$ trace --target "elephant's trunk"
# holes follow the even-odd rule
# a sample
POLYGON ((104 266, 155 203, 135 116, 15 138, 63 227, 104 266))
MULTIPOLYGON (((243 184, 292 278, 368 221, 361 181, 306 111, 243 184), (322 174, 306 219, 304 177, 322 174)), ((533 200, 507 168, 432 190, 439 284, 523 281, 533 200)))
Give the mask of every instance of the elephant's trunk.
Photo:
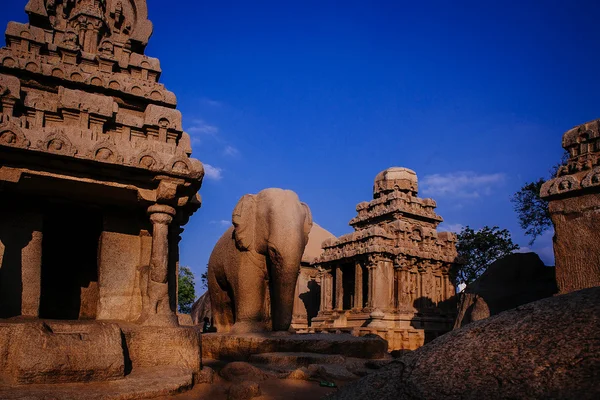
POLYGON ((269 265, 270 277, 271 314, 272 326, 273 331, 287 331, 291 325, 296 284, 300 268, 301 254, 287 255, 283 259, 277 251, 270 250, 270 261, 271 265, 269 265))

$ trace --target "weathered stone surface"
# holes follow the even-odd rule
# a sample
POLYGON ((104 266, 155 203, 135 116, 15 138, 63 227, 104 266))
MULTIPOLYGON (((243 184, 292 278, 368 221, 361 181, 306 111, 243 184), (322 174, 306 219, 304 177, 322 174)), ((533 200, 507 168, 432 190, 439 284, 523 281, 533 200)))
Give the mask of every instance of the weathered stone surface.
POLYGON ((191 388, 193 381, 191 372, 187 369, 171 368, 159 368, 141 369, 134 371, 124 379, 100 382, 58 384, 37 384, 13 386, 0 385, 0 397, 4 400, 65 399, 74 400, 135 400, 153 398, 159 396, 170 396, 191 388))
POLYGON ((270 375, 258 368, 248 363, 244 362, 237 361, 227 364, 220 372, 220 376, 226 380, 232 382, 255 381, 262 381, 267 379, 271 377, 270 375))
POLYGON ((312 364, 308 366, 308 370, 311 374, 311 376, 320 377, 321 379, 339 381, 349 381, 356 380, 358 377, 347 369, 346 365, 330 365, 312 364))
POLYGON ((481 321, 477 321, 443 336, 429 344, 394 361, 382 370, 344 387, 329 398, 338 399, 359 399, 376 398, 381 400, 394 399, 524 399, 538 398, 567 399, 596 399, 600 397, 600 294, 600 288, 592 288, 527 304, 481 321))
POLYGON ((215 371, 212 368, 204 366, 196 375, 195 382, 195 384, 201 384, 203 383, 212 384, 214 380, 215 375, 215 371))
POLYGON ((177 316, 179 324, 179 325, 186 326, 190 326, 194 325, 192 318, 190 314, 184 314, 178 313, 177 316))
POLYGON ((234 384, 229 387, 228 391, 227 400, 247 400, 261 395, 260 387, 258 383, 253 381, 244 381, 239 383, 234 384))
POLYGON ((304 367, 302 367, 292 371, 288 374, 287 379, 300 380, 309 380, 310 378, 310 373, 308 369, 304 367))
POLYGON ((515 253, 494 262, 488 268, 479 278, 469 285, 459 296, 459 304, 455 328, 460 327, 470 322, 480 320, 518 306, 524 304, 554 295, 558 291, 555 278, 555 268, 545 266, 536 253, 515 253))
POLYGON ((554 227, 554 249, 556 268, 556 277, 560 293, 566 293, 588 287, 600 286, 600 249, 598 245, 600 238, 600 120, 595 120, 576 127, 563 134, 562 146, 568 152, 570 157, 566 165, 559 169, 556 177, 544 183, 540 192, 541 197, 549 201, 549 211, 554 227))
POLYGON ((263 364, 271 366, 290 367, 305 367, 311 364, 344 364, 346 360, 343 356, 332 354, 325 354, 301 352, 294 353, 290 352, 275 352, 273 353, 264 353, 251 355, 249 359, 250 362, 258 364, 263 364))
MULTIPOLYGON (((596 186, 596 192, 586 194, 582 192, 574 197, 556 199, 550 201, 549 208, 555 231, 554 244, 554 250, 556 266, 556 277, 561 293, 566 293, 588 287, 600 286, 600 251, 598 247, 600 240, 600 186, 596 186)), ((596 168, 596 179, 600 181, 600 168, 596 168)))
POLYGON ((371 359, 385 358, 387 351, 387 342, 378 338, 356 337, 346 334, 302 334, 283 336, 252 334, 238 335, 211 333, 202 335, 202 351, 204 357, 214 359, 247 361, 252 354, 279 352, 307 352, 323 354, 338 354, 344 356, 371 359))
POLYGON ((52 321, 44 322, 0 322, 0 375, 4 375, 4 379, 17 384, 80 382, 103 380, 123 379, 125 372, 123 350, 121 344, 121 332, 117 324, 103 323, 79 323, 52 321))
POLYGON ((191 327, 143 327, 131 324, 121 324, 128 351, 128 355, 133 368, 143 368, 159 366, 174 366, 188 369, 193 372, 200 371, 200 333, 197 328, 191 327))
POLYGON ((229 332, 238 333, 272 331, 288 331, 291 324, 295 290, 302 257, 312 225, 312 216, 308 205, 300 201, 296 193, 292 191, 275 188, 261 190, 257 195, 247 194, 239 200, 232 214, 232 226, 224 233, 215 246, 209 259, 207 273, 213 320, 218 332, 225 333, 229 332))
POLYGON ((376 175, 373 192, 373 201, 359 203, 356 208, 357 216, 349 222, 355 231, 335 239, 325 240, 322 244, 324 251, 312 264, 319 269, 321 302, 318 315, 312 319, 311 332, 348 332, 358 336, 376 334, 387 340, 391 350, 404 349, 416 349, 428 341, 450 330, 454 319, 454 308, 447 305, 456 292, 448 274, 456 262, 455 234, 448 232, 437 232, 437 227, 442 220, 435 212, 435 200, 418 198, 418 182, 416 173, 406 168, 392 167, 376 175))

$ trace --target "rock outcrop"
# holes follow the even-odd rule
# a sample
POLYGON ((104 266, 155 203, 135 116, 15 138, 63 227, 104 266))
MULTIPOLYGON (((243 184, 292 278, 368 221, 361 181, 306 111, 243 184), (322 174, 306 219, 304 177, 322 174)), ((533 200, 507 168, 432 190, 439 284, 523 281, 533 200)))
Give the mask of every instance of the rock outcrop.
POLYGON ((536 253, 515 253, 494 262, 489 267, 479 278, 472 283, 460 294, 458 310, 455 328, 459 328, 470 322, 480 320, 526 303, 552 296, 558 292, 555 277, 555 269, 544 265, 536 253))
POLYGON ((207 291, 192 305, 191 318, 194 325, 203 325, 204 318, 208 318, 210 322, 212 318, 211 306, 209 292, 207 291))
POLYGON ((462 399, 596 399, 600 397, 600 286, 527 304, 481 321, 474 322, 465 327, 442 336, 425 346, 394 361, 380 371, 344 387, 330 397, 334 399, 462 399))

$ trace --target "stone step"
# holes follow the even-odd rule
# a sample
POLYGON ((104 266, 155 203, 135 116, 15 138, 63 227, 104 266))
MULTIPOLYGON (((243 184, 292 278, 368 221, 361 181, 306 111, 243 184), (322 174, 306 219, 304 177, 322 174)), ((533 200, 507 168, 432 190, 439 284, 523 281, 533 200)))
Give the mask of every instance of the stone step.
POLYGON ((305 352, 271 352, 269 353, 264 353, 251 355, 249 358, 249 362, 259 364, 265 364, 269 366, 286 367, 306 367, 311 364, 335 364, 340 365, 345 364, 346 360, 344 356, 332 354, 324 354, 305 352))
POLYGON ((377 336, 365 337, 355 337, 348 334, 293 334, 287 335, 265 334, 235 334, 209 333, 202 335, 202 351, 203 357, 222 360, 239 361, 247 361, 251 355, 275 352, 303 352, 338 355, 368 359, 380 359, 386 357, 388 348, 386 341, 377 336))
POLYGON ((160 396, 167 396, 181 392, 193 386, 193 376, 191 370, 175 367, 158 367, 154 368, 142 368, 135 370, 129 375, 121 379, 98 382, 54 384, 35 384, 10 386, 6 385, 0 385, 0 399, 11 400, 54 399, 87 400, 129 400, 149 398, 160 396))

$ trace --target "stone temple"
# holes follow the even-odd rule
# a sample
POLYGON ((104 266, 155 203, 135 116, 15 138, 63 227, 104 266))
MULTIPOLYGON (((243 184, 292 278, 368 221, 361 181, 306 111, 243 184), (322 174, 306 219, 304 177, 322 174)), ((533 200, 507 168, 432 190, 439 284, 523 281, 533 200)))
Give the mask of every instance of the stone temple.
POLYGON ((159 61, 143 54, 152 32, 145 0, 30 0, 26 7, 29 24, 10 22, 6 31, 7 47, 0 49, 0 319, 0 368, 18 383, 119 378, 132 368, 172 364, 188 366, 191 374, 198 363, 197 333, 177 327, 177 295, 178 244, 183 226, 200 205, 199 190, 204 173, 201 163, 191 157, 190 137, 182 130, 182 116, 176 108, 176 97, 158 82, 161 72, 159 61), (180 340, 190 341, 189 359, 155 351, 156 344, 180 340), (61 364, 64 371, 47 372, 61 364))
POLYGON ((571 129, 562 136, 562 146, 569 156, 568 162, 559 169, 556 177, 544 183, 541 189, 541 197, 548 201, 549 211, 554 227, 555 233, 553 243, 556 266, 556 280, 561 294, 591 287, 600 286, 600 249, 598 245, 600 241, 600 120, 594 120, 571 129))
POLYGON ((456 292, 450 278, 451 270, 457 261, 456 236, 449 232, 437 232, 436 228, 443 219, 435 213, 435 200, 418 198, 418 181, 415 172, 406 168, 393 167, 381 172, 375 178, 372 201, 359 203, 356 208, 358 215, 349 222, 355 231, 337 238, 324 241, 322 245, 324 252, 312 263, 320 270, 321 292, 320 310, 317 317, 313 318, 311 329, 316 332, 349 332, 356 336, 376 333, 388 341, 390 350, 415 349, 432 339, 452 329, 454 314, 447 305, 456 292))

